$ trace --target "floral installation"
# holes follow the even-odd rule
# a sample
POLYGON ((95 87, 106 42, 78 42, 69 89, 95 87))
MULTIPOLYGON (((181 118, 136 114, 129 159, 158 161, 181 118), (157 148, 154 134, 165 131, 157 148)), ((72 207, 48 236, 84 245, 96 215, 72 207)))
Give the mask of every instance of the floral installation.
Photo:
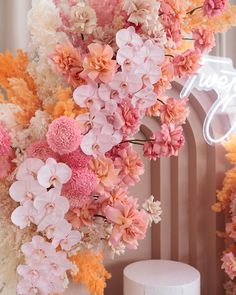
POLYGON ((222 211, 225 215, 225 219, 226 223, 224 232, 217 232, 219 237, 224 238, 226 247, 222 255, 222 268, 228 276, 230 280, 224 285, 227 295, 231 295, 236 294, 236 209, 236 184, 236 136, 234 135, 227 141, 223 145, 227 153, 226 157, 230 164, 234 166, 234 167, 227 171, 224 178, 223 183, 222 189, 217 192, 217 197, 218 201, 212 206, 213 211, 218 213, 222 211))
POLYGON ((29 295, 34 294, 63 294, 71 280, 84 284, 93 295, 102 295, 110 275, 103 266, 103 255, 121 255, 128 249, 137 249, 140 240, 144 240, 147 229, 151 224, 161 222, 161 204, 152 195, 142 204, 129 191, 129 186, 135 186, 144 172, 144 163, 135 146, 142 147, 144 157, 153 160, 163 157, 177 156, 184 143, 183 127, 189 114, 188 97, 181 100, 168 96, 166 91, 171 88, 171 82, 177 78, 185 78, 198 72, 202 54, 208 53, 215 44, 214 33, 221 32, 236 24, 234 15, 236 8, 227 1, 213 0, 197 1, 167 0, 106 0, 101 2, 93 0, 33 0, 31 9, 28 15, 28 26, 31 37, 28 54, 19 49, 15 58, 9 51, 0 55, 0 196, 1 252, 1 270, 0 287, 9 294, 29 295), (154 130, 149 139, 139 139, 136 135, 140 129, 145 116, 154 117, 160 122, 160 130, 154 130), (8 275, 16 271, 16 276, 8 275))

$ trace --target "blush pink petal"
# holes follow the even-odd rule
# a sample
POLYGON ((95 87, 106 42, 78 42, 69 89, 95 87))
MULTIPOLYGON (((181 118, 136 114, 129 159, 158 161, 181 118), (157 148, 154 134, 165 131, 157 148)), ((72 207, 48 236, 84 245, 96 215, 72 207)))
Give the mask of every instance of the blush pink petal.
POLYGON ((134 27, 130 26, 130 27, 126 29, 122 29, 117 32, 116 37, 116 42, 119 48, 123 47, 124 46, 142 46, 143 42, 141 38, 138 34, 135 33, 135 31, 134 27))
POLYGON ((33 177, 35 178, 36 177, 39 170, 44 164, 45 163, 41 160, 36 158, 28 158, 20 165, 17 171, 16 178, 18 180, 25 180, 25 178, 34 176, 33 177))

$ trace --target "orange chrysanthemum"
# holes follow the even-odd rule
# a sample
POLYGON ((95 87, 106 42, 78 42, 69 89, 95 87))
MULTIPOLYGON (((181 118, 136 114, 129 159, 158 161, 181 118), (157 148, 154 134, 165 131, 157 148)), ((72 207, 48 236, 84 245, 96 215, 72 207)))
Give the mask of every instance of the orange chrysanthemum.
POLYGON ((107 272, 103 264, 103 254, 96 254, 88 250, 79 252, 75 255, 68 258, 78 267, 79 271, 71 275, 74 281, 84 284, 91 293, 93 295, 103 295, 106 287, 106 280, 111 278, 111 274, 107 272))
POLYGON ((72 98, 72 91, 70 87, 66 88, 58 87, 56 95, 57 100, 55 104, 50 105, 46 106, 46 110, 54 119, 59 117, 61 116, 65 116, 73 118, 82 113, 87 112, 87 109, 83 109, 76 105, 74 102, 72 98))
POLYGON ((16 119, 19 123, 26 126, 34 115, 36 110, 40 109, 41 103, 38 97, 34 81, 27 71, 28 64, 29 62, 27 54, 18 49, 16 59, 9 51, 4 54, 0 54, 0 85, 6 92, 8 100, 6 101, 2 96, 0 99, 0 103, 12 103, 19 106, 21 108, 21 112, 17 113, 16 119))

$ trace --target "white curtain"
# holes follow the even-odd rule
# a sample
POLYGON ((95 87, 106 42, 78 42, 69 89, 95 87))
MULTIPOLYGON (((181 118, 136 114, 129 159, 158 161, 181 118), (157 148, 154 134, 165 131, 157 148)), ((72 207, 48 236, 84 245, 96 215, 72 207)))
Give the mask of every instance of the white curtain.
POLYGON ((0 0, 0 51, 10 50, 15 52, 17 48, 22 48, 26 50, 28 41, 28 36, 26 22, 27 24, 27 13, 30 7, 31 0, 0 0))

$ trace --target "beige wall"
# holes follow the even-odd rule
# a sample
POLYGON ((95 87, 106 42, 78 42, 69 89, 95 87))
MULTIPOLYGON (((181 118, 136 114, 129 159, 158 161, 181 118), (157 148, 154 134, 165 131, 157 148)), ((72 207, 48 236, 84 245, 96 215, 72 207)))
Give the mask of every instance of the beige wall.
MULTIPOLYGON (((140 184, 133 189, 133 194, 138 197, 144 198, 152 193, 162 201, 163 213, 161 224, 154 227, 149 231, 146 239, 140 243, 139 251, 127 251, 126 255, 114 260, 107 260, 106 263, 109 269, 113 274, 113 278, 110 282, 106 291, 106 295, 122 295, 122 268, 131 262, 143 259, 157 258, 178 260, 194 265, 202 274, 202 295, 223 295, 222 287, 224 276, 220 269, 219 259, 223 244, 216 238, 215 231, 223 226, 223 219, 211 212, 210 207, 214 202, 216 188, 220 187, 225 169, 224 153, 220 146, 210 146, 205 143, 202 134, 202 126, 206 113, 214 98, 213 94, 200 93, 195 91, 190 99, 191 114, 184 128, 186 143, 178 158, 164 159, 151 163, 145 160, 146 172, 140 184)), ((27 48, 26 19, 26 12, 31 0, 0 0, 0 50, 10 49, 14 51, 16 47, 27 48)), ((221 55, 226 55, 236 60, 235 46, 230 46, 235 39, 235 30, 231 30, 229 34, 218 38, 218 46, 214 53, 221 55)), ((158 122, 153 119, 147 119, 139 136, 146 138, 151 130, 158 128, 158 122)), ((171 95, 178 97, 181 88, 180 84, 175 83, 171 95)), ((217 127, 227 126, 228 122, 227 118, 222 118, 217 127)), ((74 291, 69 295, 75 295, 74 291)))

